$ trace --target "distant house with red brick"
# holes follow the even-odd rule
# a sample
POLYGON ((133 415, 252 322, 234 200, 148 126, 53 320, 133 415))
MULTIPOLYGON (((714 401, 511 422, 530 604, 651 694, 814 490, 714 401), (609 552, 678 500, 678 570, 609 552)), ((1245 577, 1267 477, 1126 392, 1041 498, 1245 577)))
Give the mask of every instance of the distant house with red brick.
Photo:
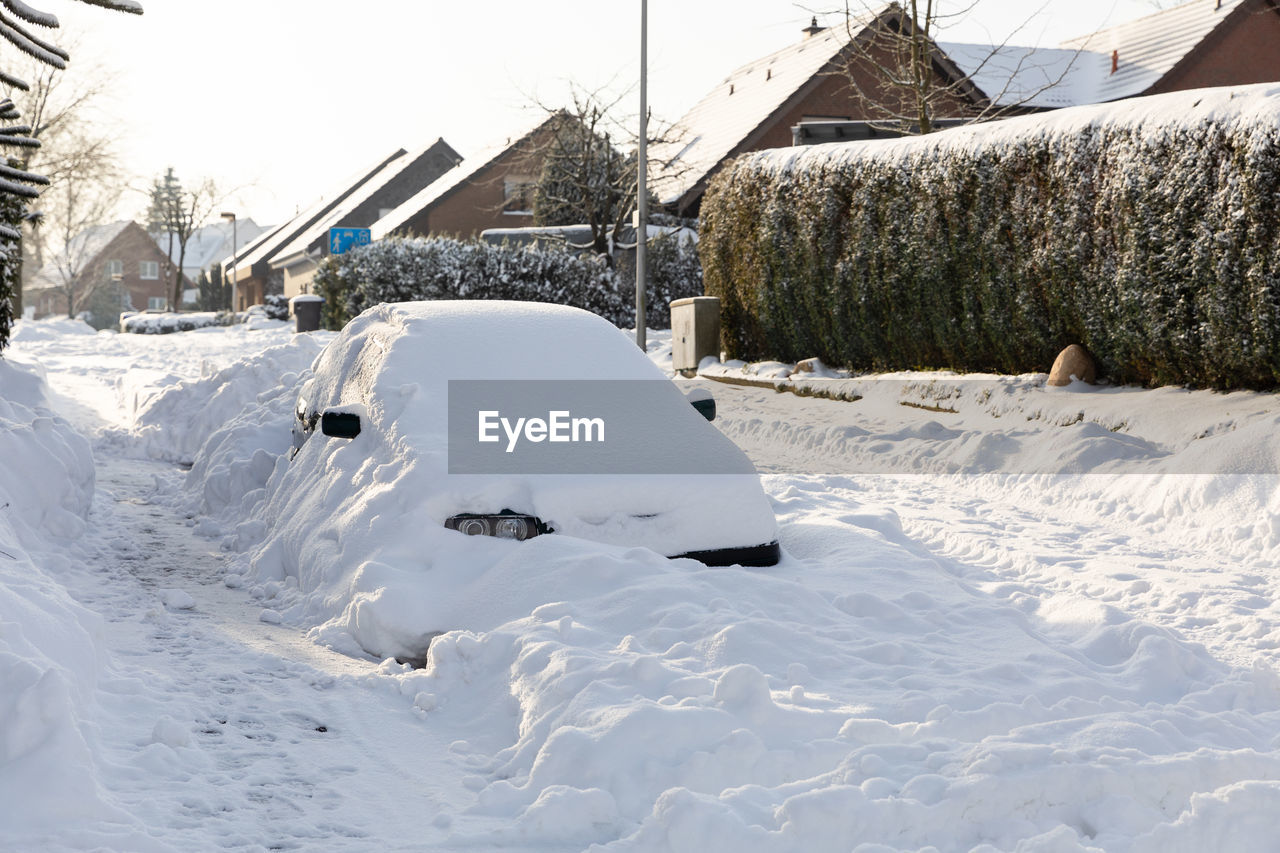
MULTIPOLYGON (((1195 0, 1046 49, 942 42, 934 46, 931 65, 938 85, 951 89, 950 101, 936 115, 962 118, 993 110, 1003 115, 1052 109, 1185 89, 1280 80, 1280 4, 1273 0, 1195 0)), ((730 159, 745 152, 789 146, 809 128, 884 120, 884 112, 858 95, 884 88, 867 62, 853 62, 859 51, 877 52, 876 32, 902 27, 903 11, 896 2, 844 25, 822 29, 814 19, 801 41, 735 70, 674 125, 671 141, 652 146, 652 185, 665 209, 684 216, 696 216, 708 181, 730 159)))
POLYGON ((533 224, 533 193, 542 169, 542 159, 554 132, 552 122, 565 120, 562 114, 552 114, 523 134, 506 139, 464 159, 460 165, 376 221, 371 228, 374 240, 394 234, 472 237, 487 229, 525 227, 533 224))
MULTIPOLYGON (((111 325, 122 310, 163 310, 169 308, 167 295, 174 270, 171 262, 148 232, 130 219, 113 223, 89 228, 77 235, 24 285, 24 301, 28 309, 34 308, 34 319, 55 315, 75 315, 94 309, 96 324, 111 325)), ((184 288, 192 284, 184 277, 184 288)))

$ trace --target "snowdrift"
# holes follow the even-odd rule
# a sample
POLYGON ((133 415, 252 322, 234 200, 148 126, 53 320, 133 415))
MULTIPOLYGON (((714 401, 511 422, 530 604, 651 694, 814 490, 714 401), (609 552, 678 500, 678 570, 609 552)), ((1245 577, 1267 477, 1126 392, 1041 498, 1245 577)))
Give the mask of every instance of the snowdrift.
POLYGON ((36 838, 68 821, 102 818, 110 813, 97 789, 93 755, 85 737, 85 722, 91 717, 98 680, 105 661, 99 617, 70 599, 56 577, 65 560, 56 545, 77 538, 84 530, 94 491, 94 469, 88 441, 48 408, 48 392, 38 370, 0 358, 0 802, 6 803, 3 833, 7 843, 36 838))

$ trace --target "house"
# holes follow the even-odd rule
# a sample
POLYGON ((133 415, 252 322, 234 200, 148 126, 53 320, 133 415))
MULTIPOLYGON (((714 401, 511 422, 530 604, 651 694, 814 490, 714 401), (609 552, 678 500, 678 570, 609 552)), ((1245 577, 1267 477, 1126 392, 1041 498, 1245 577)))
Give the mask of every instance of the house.
MULTIPOLYGON (((879 81, 868 71, 853 68, 852 60, 858 49, 876 50, 875 33, 899 27, 903 10, 894 2, 872 13, 851 19, 850 26, 818 27, 816 19, 802 31, 802 40, 734 71, 676 122, 668 139, 649 147, 652 169, 651 185, 662 207, 680 216, 695 217, 708 182, 730 158, 746 152, 792 145, 791 126, 807 121, 870 119, 881 116, 875 105, 861 101, 845 72, 862 74, 859 84, 866 92, 879 89, 879 81)), ((972 111, 981 94, 962 87, 948 104, 951 115, 972 111)), ((964 76, 940 54, 935 56, 934 73, 940 87, 964 76)))
POLYGON ((237 292, 235 310, 243 310, 251 305, 262 304, 268 292, 282 293, 282 272, 271 269, 270 262, 282 248, 293 240, 322 216, 339 204, 392 161, 407 153, 401 148, 373 164, 359 171, 344 181, 340 191, 317 202, 275 228, 267 231, 231 258, 223 262, 224 281, 232 282, 237 292))
MULTIPOLYGON (((233 250, 241 251, 250 243, 269 229, 259 225, 250 218, 236 220, 234 227, 231 222, 221 221, 210 223, 192 231, 188 239, 182 261, 184 275, 193 282, 198 280, 202 272, 231 257, 233 250)), ((170 246, 167 232, 155 236, 155 240, 163 251, 168 251, 170 246)), ((179 248, 175 237, 170 257, 173 266, 179 262, 179 248)))
POLYGON ((492 146, 463 161, 460 165, 374 222, 371 229, 374 240, 393 234, 436 234, 470 237, 490 228, 526 227, 533 224, 533 193, 541 170, 543 154, 551 140, 555 122, 564 120, 564 115, 558 113, 544 118, 525 133, 492 146))
MULTIPOLYGON (((940 116, 1010 115, 1191 88, 1280 80, 1280 4, 1275 0, 1194 0, 1048 49, 950 43, 935 44, 931 64, 936 83, 952 92, 934 111, 940 116)), ((857 93, 884 90, 869 63, 853 61, 860 51, 877 51, 876 32, 901 26, 902 9, 892 2, 877 11, 840 26, 823 29, 814 22, 804 30, 804 40, 735 70, 676 123, 672 139, 652 146, 653 189, 665 209, 682 216, 696 216, 708 181, 732 157, 751 151, 793 145, 793 137, 841 138, 840 123, 864 124, 885 118, 883 112, 857 93)), ((857 139, 873 135, 858 129, 857 139)))
POLYGON ((1194 0, 1137 19, 1064 42, 1056 48, 1042 49, 1008 46, 997 49, 986 46, 942 43, 941 48, 962 67, 972 69, 972 81, 996 103, 1025 99, 1030 106, 1045 109, 1113 101, 1127 98, 1199 88, 1280 81, 1280 4, 1273 0, 1194 0))
MULTIPOLYGON (((462 159, 442 138, 412 153, 400 148, 346 179, 339 189, 247 246, 235 256, 234 271, 240 310, 252 304, 261 304, 268 293, 281 293, 291 296, 304 292, 320 258, 329 252, 326 236, 330 227, 366 227, 381 215, 455 166, 462 159)), ((226 280, 232 281, 232 260, 222 263, 226 280)))
POLYGON ((329 232, 331 228, 366 228, 430 185, 461 162, 461 156, 441 138, 421 149, 390 160, 365 181, 280 248, 268 261, 271 269, 282 274, 283 295, 289 297, 309 292, 311 279, 320 261, 330 253, 329 232))
MULTIPOLYGON (((124 220, 90 228, 77 235, 24 286, 24 300, 28 309, 34 309, 34 319, 52 315, 91 311, 97 324, 106 325, 114 322, 120 310, 167 309, 172 280, 165 275, 169 259, 144 228, 131 220, 124 220)), ((192 285, 184 276, 184 288, 192 285)))

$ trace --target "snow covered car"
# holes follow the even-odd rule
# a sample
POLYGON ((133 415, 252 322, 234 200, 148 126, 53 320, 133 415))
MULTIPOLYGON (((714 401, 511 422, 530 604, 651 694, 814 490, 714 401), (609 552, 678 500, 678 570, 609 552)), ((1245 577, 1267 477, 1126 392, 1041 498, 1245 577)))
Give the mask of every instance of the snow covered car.
POLYGON ((436 301, 378 305, 351 321, 318 358, 298 397, 294 426, 293 490, 332 494, 331 509, 409 526, 427 539, 468 534, 520 541, 549 533, 613 545, 647 547, 667 557, 690 557, 708 565, 769 566, 780 560, 775 516, 746 455, 707 421, 708 400, 691 401, 617 328, 589 312, 557 305, 485 301, 436 301), (349 483, 352 495, 365 494, 375 509, 342 494, 349 483), (506 418, 503 407, 525 408, 506 418))

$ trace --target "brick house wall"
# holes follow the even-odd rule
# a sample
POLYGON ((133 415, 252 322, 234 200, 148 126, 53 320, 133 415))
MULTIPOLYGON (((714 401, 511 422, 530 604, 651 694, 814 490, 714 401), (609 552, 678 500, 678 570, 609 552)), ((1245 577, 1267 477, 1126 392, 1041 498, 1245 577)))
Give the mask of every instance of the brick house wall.
MULTIPOLYGON (((111 279, 106 267, 111 260, 120 260, 123 267, 122 283, 134 310, 145 310, 152 306, 151 300, 164 300, 165 305, 158 307, 169 307, 172 311, 181 306, 168 306, 175 271, 173 263, 144 229, 136 223, 130 223, 94 260, 87 272, 95 283, 111 279), (151 278, 149 271, 144 269, 144 264, 154 264, 159 277, 151 278)), ((194 286, 184 274, 181 286, 186 289, 194 286)))
POLYGON ((1232 26, 1221 27, 1149 91, 1149 95, 1198 88, 1280 81, 1280 15, 1273 8, 1254 8, 1254 4, 1247 4, 1246 8, 1238 11, 1239 22, 1232 26))
MULTIPOLYGON (((95 288, 112 280, 113 272, 118 268, 125 297, 119 310, 145 310, 153 304, 152 299, 168 299, 172 284, 173 264, 146 231, 135 222, 130 222, 86 263, 75 276, 72 288, 76 297, 78 311, 85 310, 95 288)), ((53 315, 66 316, 68 312, 67 295, 63 288, 39 288, 27 293, 28 301, 35 306, 37 319, 53 315)), ((184 274, 183 288, 194 286, 184 274)))
POLYGON ((422 189, 456 166, 463 159, 455 150, 441 139, 393 180, 386 184, 333 227, 368 227, 379 218, 383 211, 393 209, 405 202, 422 189))
POLYGON ((451 236, 464 238, 478 236, 481 231, 491 228, 529 227, 533 224, 531 191, 542 169, 543 151, 550 141, 553 133, 546 127, 519 141, 469 178, 429 206, 407 219, 397 231, 410 234, 451 236), (525 186, 529 195, 527 204, 517 202, 519 197, 510 195, 517 185, 525 186))

